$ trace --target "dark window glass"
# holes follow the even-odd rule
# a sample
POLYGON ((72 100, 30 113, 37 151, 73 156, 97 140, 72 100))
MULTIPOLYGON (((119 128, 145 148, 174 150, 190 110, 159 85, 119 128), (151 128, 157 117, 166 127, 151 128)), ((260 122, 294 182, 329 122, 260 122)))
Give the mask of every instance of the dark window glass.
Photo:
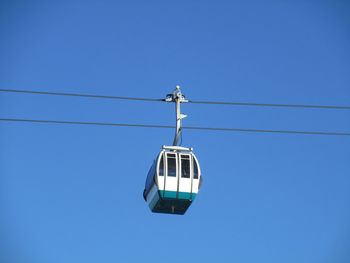
POLYGON ((184 178, 190 178, 190 163, 189 156, 181 156, 181 177, 184 178))
POLYGON ((167 157, 168 174, 168 176, 172 177, 176 177, 176 155, 174 154, 168 154, 167 157))
POLYGON ((163 156, 162 156, 160 161, 159 168, 159 176, 163 176, 164 174, 164 167, 163 156))
POLYGON ((194 179, 198 179, 198 167, 197 163, 195 159, 193 159, 194 167, 194 179))

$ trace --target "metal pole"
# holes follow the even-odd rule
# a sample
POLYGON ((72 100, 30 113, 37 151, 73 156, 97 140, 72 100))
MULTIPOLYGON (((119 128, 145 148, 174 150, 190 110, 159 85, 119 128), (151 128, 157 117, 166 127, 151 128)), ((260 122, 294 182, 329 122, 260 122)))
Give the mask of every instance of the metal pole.
POLYGON ((176 95, 175 101, 176 119, 176 128, 175 135, 173 143, 173 146, 178 146, 178 143, 181 131, 181 119, 180 102, 180 98, 177 96, 176 95))
POLYGON ((188 116, 184 114, 181 114, 180 104, 184 102, 188 102, 188 100, 186 100, 184 95, 181 93, 180 86, 176 86, 176 88, 173 92, 172 94, 168 94, 166 97, 165 101, 168 102, 175 102, 176 121, 176 125, 175 136, 173 142, 173 146, 178 146, 179 140, 181 133, 181 129, 182 119, 188 116))

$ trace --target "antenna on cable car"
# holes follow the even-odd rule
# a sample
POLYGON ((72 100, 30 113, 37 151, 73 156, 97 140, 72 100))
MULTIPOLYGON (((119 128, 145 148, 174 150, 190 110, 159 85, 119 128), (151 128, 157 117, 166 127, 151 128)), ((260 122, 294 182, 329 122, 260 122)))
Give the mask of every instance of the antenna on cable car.
POLYGON ((175 136, 173 142, 173 146, 178 146, 179 139, 182 131, 182 126, 181 128, 182 121, 187 115, 181 113, 180 104, 186 102, 188 102, 188 100, 186 100, 184 94, 183 95, 180 88, 181 87, 177 85, 175 90, 171 94, 167 94, 166 98, 165 99, 166 102, 175 102, 176 120, 176 125, 175 136))

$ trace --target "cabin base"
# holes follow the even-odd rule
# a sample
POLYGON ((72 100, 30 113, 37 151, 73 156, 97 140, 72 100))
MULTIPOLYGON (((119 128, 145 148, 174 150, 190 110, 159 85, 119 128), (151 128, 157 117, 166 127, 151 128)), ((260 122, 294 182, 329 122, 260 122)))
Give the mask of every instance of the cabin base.
POLYGON ((166 191, 158 190, 154 196, 149 204, 151 211, 155 213, 162 213, 175 214, 184 215, 187 210, 192 203, 195 198, 196 194, 194 193, 184 193, 180 192, 166 191))

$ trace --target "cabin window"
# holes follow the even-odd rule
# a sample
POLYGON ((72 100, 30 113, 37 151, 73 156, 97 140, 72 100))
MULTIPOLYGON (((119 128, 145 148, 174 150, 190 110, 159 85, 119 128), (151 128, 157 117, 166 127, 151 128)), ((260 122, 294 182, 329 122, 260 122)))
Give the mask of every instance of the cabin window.
POLYGON ((164 160, 163 156, 164 155, 162 155, 159 165, 159 176, 164 176, 164 163, 163 158, 164 160))
POLYGON ((176 155, 174 154, 168 154, 167 157, 167 168, 168 176, 172 177, 176 177, 176 155))
POLYGON ((199 174, 198 169, 198 165, 195 159, 193 159, 194 169, 194 179, 198 179, 199 174))
POLYGON ((181 177, 184 178, 190 178, 190 157, 187 155, 182 155, 181 158, 181 177))

